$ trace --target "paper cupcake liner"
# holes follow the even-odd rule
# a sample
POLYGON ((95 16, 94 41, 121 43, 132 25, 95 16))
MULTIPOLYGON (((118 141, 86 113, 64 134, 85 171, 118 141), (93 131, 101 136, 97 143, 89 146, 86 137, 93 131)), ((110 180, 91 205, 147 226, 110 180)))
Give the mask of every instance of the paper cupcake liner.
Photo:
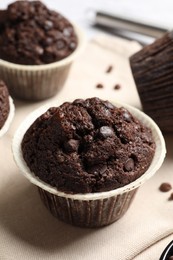
POLYGON ((15 111, 14 102, 13 104, 13 100, 9 95, 9 104, 10 108, 8 116, 4 124, 4 125, 0 130, 0 138, 7 132, 10 126, 14 116, 15 111))
POLYGON ((138 187, 140 186, 155 174, 162 164, 166 153, 165 143, 161 131, 151 118, 150 118, 142 112, 135 108, 123 103, 113 102, 112 103, 117 106, 122 106, 126 108, 146 126, 152 130, 154 140, 156 144, 156 150, 151 164, 147 171, 139 178, 133 182, 120 188, 104 192, 81 194, 70 194, 60 191, 41 180, 32 173, 27 166, 23 158, 21 148, 21 144, 24 134, 37 117, 46 112, 49 107, 54 106, 60 106, 59 101, 42 107, 31 113, 19 127, 14 136, 12 147, 14 158, 23 175, 31 181, 34 184, 39 187, 41 198, 46 206, 52 213, 53 215, 66 222, 76 225, 91 227, 96 227, 109 224, 120 218, 126 211, 130 205, 133 197, 138 187), (86 221, 86 215, 88 220, 86 221))
POLYGON ((71 63, 67 64, 62 67, 59 67, 51 69, 51 66, 44 70, 31 71, 25 70, 18 70, 9 68, 4 66, 4 61, 0 63, 0 77, 8 86, 10 94, 14 97, 20 99, 34 101, 46 99, 55 95, 63 86, 67 78, 70 69, 71 63))
POLYGON ((78 200, 70 198, 61 197, 50 193, 40 188, 38 188, 41 199, 49 211, 56 217, 61 220, 65 222, 77 226, 94 228, 92 227, 99 227, 111 224, 117 220, 122 217, 129 207, 136 193, 137 189, 132 190, 128 192, 103 199, 93 200, 78 200))
POLYGON ((78 38, 78 45, 75 51, 66 58, 62 60, 53 63, 42 65, 21 65, 8 62, 0 59, 0 77, 8 86, 10 94, 15 97, 20 99, 29 100, 33 101, 46 99, 55 95, 63 86, 66 80, 72 63, 79 54, 83 51, 85 44, 85 38, 83 32, 75 25, 73 25, 78 38))

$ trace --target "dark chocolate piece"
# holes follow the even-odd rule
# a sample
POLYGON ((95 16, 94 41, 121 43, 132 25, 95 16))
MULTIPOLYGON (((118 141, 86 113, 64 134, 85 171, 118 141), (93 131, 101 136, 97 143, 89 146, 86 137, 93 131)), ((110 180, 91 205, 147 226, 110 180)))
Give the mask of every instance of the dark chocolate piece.
POLYGON ((172 188, 171 184, 169 183, 162 183, 159 188, 159 190, 163 192, 167 192, 171 190, 172 188))
POLYGON ((133 171, 135 166, 134 161, 132 158, 129 158, 125 163, 124 167, 125 171, 129 171, 127 172, 133 171))
POLYGON ((121 85, 120 84, 116 84, 114 87, 115 90, 119 90, 121 87, 121 85))
POLYGON ((77 152, 79 145, 79 141, 74 139, 72 139, 68 140, 64 145, 66 153, 67 152, 77 152))
POLYGON ((104 87, 103 84, 99 83, 96 85, 96 88, 103 88, 104 87))
POLYGON ((107 68, 106 73, 110 73, 112 71, 113 67, 112 65, 111 65, 107 68))
POLYGON ((111 127, 107 126, 102 126, 99 130, 99 132, 100 136, 104 138, 113 137, 114 135, 114 131, 111 127))
POLYGON ((173 200, 173 193, 171 193, 169 199, 169 200, 173 200))

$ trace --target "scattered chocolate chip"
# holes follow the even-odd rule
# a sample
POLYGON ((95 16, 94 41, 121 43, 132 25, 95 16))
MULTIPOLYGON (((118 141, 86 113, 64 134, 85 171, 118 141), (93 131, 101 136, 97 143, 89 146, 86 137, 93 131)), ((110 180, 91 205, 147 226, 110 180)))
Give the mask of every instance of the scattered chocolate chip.
POLYGON ((107 68, 106 73, 110 73, 112 71, 113 67, 112 65, 111 65, 107 68))
POLYGON ((96 88, 103 88, 104 87, 102 83, 101 85, 100 83, 96 85, 96 88))
POLYGON ((99 133, 101 137, 105 138, 105 139, 109 137, 113 137, 114 136, 114 132, 112 128, 107 126, 103 126, 99 129, 99 133))
POLYGON ((131 172, 130 171, 134 170, 134 165, 135 167, 134 160, 131 158, 129 158, 126 162, 124 166, 125 171, 131 172))
POLYGON ((121 85, 120 84, 116 84, 114 87, 115 90, 119 90, 121 87, 121 85))
POLYGON ((64 144, 64 147, 66 151, 67 152, 71 153, 72 152, 76 152, 78 149, 79 145, 79 141, 74 139, 70 139, 69 141, 64 144))
POLYGON ((171 256, 167 259, 169 260, 173 260, 173 256, 171 256))
POLYGON ((167 200, 173 200, 173 193, 171 193, 169 199, 167 200))
POLYGON ((159 190, 163 192, 167 192, 171 190, 172 188, 171 184, 169 183, 162 183, 159 188, 159 190))

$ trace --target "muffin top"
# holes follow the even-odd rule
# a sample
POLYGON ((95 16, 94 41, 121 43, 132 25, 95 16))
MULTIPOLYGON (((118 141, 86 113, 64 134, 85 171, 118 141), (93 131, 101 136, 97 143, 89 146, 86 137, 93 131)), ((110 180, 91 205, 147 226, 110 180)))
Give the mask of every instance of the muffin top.
POLYGON ((133 181, 142 175, 148 168, 154 155, 155 147, 151 131, 135 118, 123 107, 117 108, 109 102, 96 98, 91 98, 86 100, 78 99, 71 103, 67 101, 58 107, 52 107, 39 117, 30 127, 25 134, 21 144, 22 148, 23 157, 31 171, 42 180, 61 191, 69 193, 86 193, 106 191, 114 189, 125 185, 133 181))
POLYGON ((7 10, 1 11, 0 14, 0 58, 7 61, 19 64, 30 65, 35 65, 46 64, 61 60, 70 55, 77 47, 77 37, 71 23, 59 13, 49 10, 41 1, 16 1, 8 6, 7 10))
POLYGON ((9 95, 7 87, 3 81, 1 79, 0 81, 0 129, 2 128, 8 116, 10 108, 9 105, 9 95))

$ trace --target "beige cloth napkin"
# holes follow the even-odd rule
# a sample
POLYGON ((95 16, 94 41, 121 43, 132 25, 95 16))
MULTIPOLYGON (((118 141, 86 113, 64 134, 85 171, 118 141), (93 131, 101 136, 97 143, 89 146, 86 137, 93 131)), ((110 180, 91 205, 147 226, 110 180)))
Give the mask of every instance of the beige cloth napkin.
MULTIPOLYGON (((0 141, 0 163, 1 167, 0 174, 0 259, 5 260, 28 260, 37 259, 88 260, 92 259, 97 260, 158 260, 161 253, 165 246, 173 237, 173 223, 172 219, 173 209, 173 201, 168 201, 171 192, 165 193, 161 193, 158 188, 162 182, 167 181, 173 184, 173 151, 172 147, 173 135, 166 136, 167 146, 168 152, 167 157, 162 167, 155 176, 140 188, 130 208, 123 218, 111 225, 100 229, 84 229, 71 226, 59 221, 52 216, 43 205, 40 199, 36 188, 17 171, 11 152, 11 140, 14 132, 20 123, 30 111, 49 101, 37 103, 25 103, 16 101, 16 113, 15 118, 11 127, 7 134, 0 141)), ((75 63, 72 68, 69 78, 61 92, 55 97, 51 101, 58 99, 62 101, 82 97, 98 96, 105 99, 116 100, 120 100, 140 108, 140 103, 131 74, 128 62, 128 56, 140 49, 139 44, 116 38, 101 35, 89 43, 84 53, 75 63), (104 73, 110 64, 114 67, 111 73, 104 73), (113 89, 116 83, 121 84, 121 89, 117 90, 113 89), (99 83, 103 84, 103 88, 98 90, 95 86, 99 83)))

